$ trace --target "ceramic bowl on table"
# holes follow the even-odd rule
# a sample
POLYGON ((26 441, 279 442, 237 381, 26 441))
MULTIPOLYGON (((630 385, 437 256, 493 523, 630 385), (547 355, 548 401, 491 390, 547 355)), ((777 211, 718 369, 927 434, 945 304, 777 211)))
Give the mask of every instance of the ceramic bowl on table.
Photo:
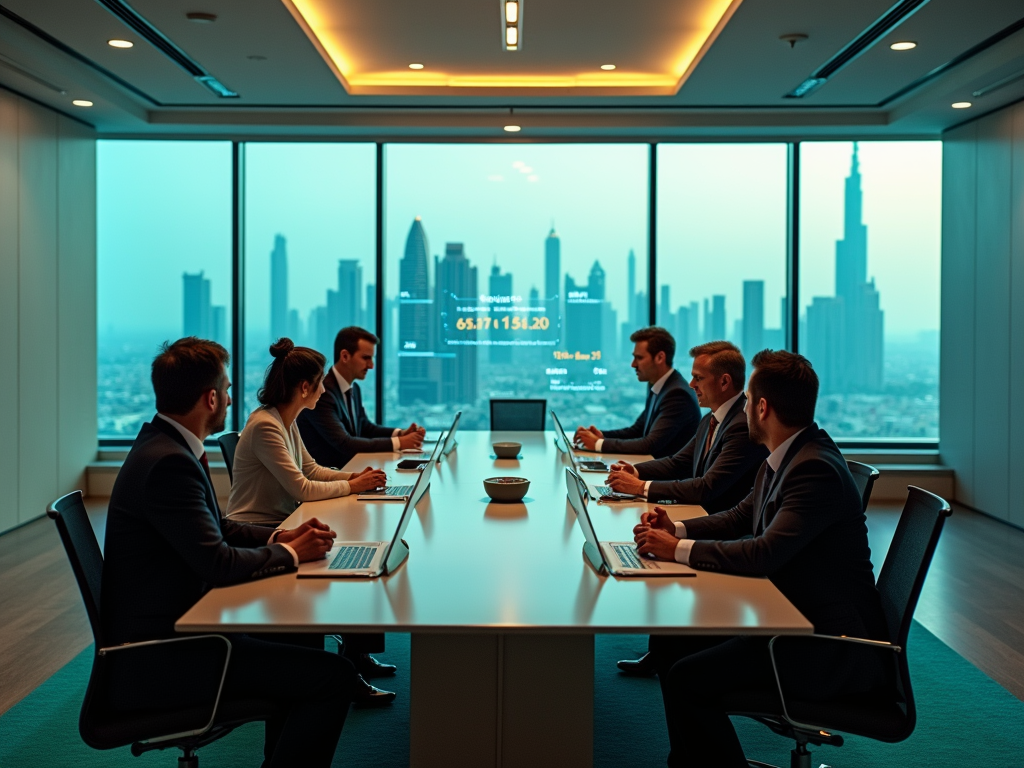
POLYGON ((527 478, 515 477, 494 477, 483 480, 485 492, 494 502, 520 502, 525 496, 531 483, 527 478))
POLYGON ((491 444, 496 456, 501 459, 515 459, 518 457, 523 444, 516 442, 496 442, 491 444))

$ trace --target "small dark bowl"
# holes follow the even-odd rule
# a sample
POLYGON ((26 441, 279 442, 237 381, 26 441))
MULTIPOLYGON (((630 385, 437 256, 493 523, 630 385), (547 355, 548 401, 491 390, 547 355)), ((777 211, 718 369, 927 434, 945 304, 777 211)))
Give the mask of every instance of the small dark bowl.
POLYGON ((517 459, 523 444, 516 442, 496 442, 491 444, 496 456, 501 459, 517 459))
POLYGON ((519 502, 525 497, 530 485, 530 481, 524 478, 514 477, 494 477, 483 480, 485 492, 494 502, 519 502))

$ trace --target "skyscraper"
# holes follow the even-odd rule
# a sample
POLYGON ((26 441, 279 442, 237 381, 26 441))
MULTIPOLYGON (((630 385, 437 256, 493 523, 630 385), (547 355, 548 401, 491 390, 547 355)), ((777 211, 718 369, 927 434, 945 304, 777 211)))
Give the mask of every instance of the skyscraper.
POLYGON ((430 291, 428 267, 428 246, 427 237, 420 218, 416 216, 408 233, 403 257, 399 266, 398 353, 399 361, 399 404, 408 405, 418 400, 430 404, 438 402, 438 386, 431 370, 433 351, 434 325, 437 321, 433 297, 430 291))
POLYGON ((450 329, 447 333, 439 327, 442 341, 447 347, 440 359, 440 401, 447 404, 473 403, 477 396, 477 346, 473 344, 479 332, 473 330, 457 332, 451 329, 456 323, 458 297, 475 302, 478 294, 477 268, 472 266, 466 257, 463 243, 447 243, 444 260, 435 259, 436 287, 435 305, 441 308, 442 323, 449 323, 450 329), (467 343, 455 344, 456 336, 458 341, 467 343))
POLYGON ((764 348, 764 281, 743 281, 743 290, 742 339, 741 344, 745 358, 750 359, 757 352, 764 348))
POLYGON ((210 338, 210 316, 211 312, 210 293, 210 281, 204 277, 203 271, 197 274, 183 274, 183 335, 204 338, 210 338))
POLYGON ((551 302, 555 297, 559 297, 553 304, 549 304, 558 315, 562 314, 563 299, 560 289, 561 268, 560 263, 560 240, 553 226, 545 240, 545 268, 544 299, 551 302))
POLYGON ((278 233, 274 240, 274 246, 270 256, 270 321, 271 341, 289 335, 288 276, 286 237, 278 233))
MULTIPOLYGON (((513 331, 500 326, 491 328, 489 333, 492 344, 489 348, 489 359, 490 363, 508 364, 512 363, 512 346, 495 344, 494 342, 509 342, 513 337, 513 331)), ((492 297, 511 297, 513 290, 511 273, 502 274, 500 269, 495 260, 490 273, 488 291, 492 297)), ((511 322, 512 315, 506 312, 493 311, 489 314, 493 321, 499 321, 507 316, 511 322)), ((511 305, 492 304, 496 309, 511 305)))
POLYGON ((363 324, 361 307, 363 290, 362 281, 362 266, 358 260, 338 260, 338 302, 333 319, 339 329, 349 326, 363 324))
POLYGON ((714 295, 712 298, 712 307, 709 318, 709 327, 705 329, 709 336, 709 340, 721 340, 726 339, 726 320, 725 303, 726 297, 723 295, 714 295))
POLYGON ((608 339, 603 327, 611 319, 604 309, 605 281, 605 272, 596 260, 589 274, 586 286, 578 285, 570 275, 565 275, 565 294, 566 298, 565 319, 566 339, 569 352, 587 354, 602 350, 603 343, 608 339))
POLYGON ((627 321, 630 326, 635 326, 639 323, 636 314, 637 309, 636 294, 636 258, 633 249, 630 249, 627 259, 627 321))
POLYGON ((667 329, 673 325, 673 321, 670 298, 670 286, 664 283, 661 287, 661 293, 660 300, 657 307, 656 318, 658 325, 667 329))
POLYGON ((807 313, 808 353, 819 374, 822 392, 854 393, 879 391, 882 387, 884 314, 880 308, 880 297, 873 280, 867 278, 867 227, 863 222, 863 198, 859 168, 858 145, 854 142, 850 173, 845 182, 843 238, 836 243, 835 297, 814 297, 807 313))

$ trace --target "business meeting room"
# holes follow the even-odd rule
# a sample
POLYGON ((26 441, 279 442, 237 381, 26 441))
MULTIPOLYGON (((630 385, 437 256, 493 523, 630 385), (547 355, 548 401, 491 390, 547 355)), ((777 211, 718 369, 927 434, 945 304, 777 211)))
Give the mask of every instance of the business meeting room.
POLYGON ((267 768, 522 767, 833 768, 1024 766, 1024 7, 1019 0, 680 0, 444 0, 0 0, 0 398, 0 765, 4 768, 267 768))

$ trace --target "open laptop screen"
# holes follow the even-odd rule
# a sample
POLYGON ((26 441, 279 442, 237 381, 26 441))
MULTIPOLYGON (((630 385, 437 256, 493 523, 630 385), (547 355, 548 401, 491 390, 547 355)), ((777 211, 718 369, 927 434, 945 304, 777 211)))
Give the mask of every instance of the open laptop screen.
POLYGON ((396 531, 381 562, 387 564, 397 542, 401 541, 405 534, 412 516, 412 512, 417 504, 424 494, 430 482, 431 473, 439 455, 446 435, 442 434, 441 439, 437 442, 425 467, 420 473, 406 502, 396 531))
POLYGON ((566 467, 566 482, 568 498, 576 516, 577 521, 588 543, 599 550, 599 544, 597 536, 590 519, 586 501, 586 486, 583 480, 572 470, 566 467))
POLYGON ((461 411, 456 413, 456 414, 447 436, 443 441, 443 446, 441 455, 448 456, 455 447, 455 437, 461 415, 461 411))

